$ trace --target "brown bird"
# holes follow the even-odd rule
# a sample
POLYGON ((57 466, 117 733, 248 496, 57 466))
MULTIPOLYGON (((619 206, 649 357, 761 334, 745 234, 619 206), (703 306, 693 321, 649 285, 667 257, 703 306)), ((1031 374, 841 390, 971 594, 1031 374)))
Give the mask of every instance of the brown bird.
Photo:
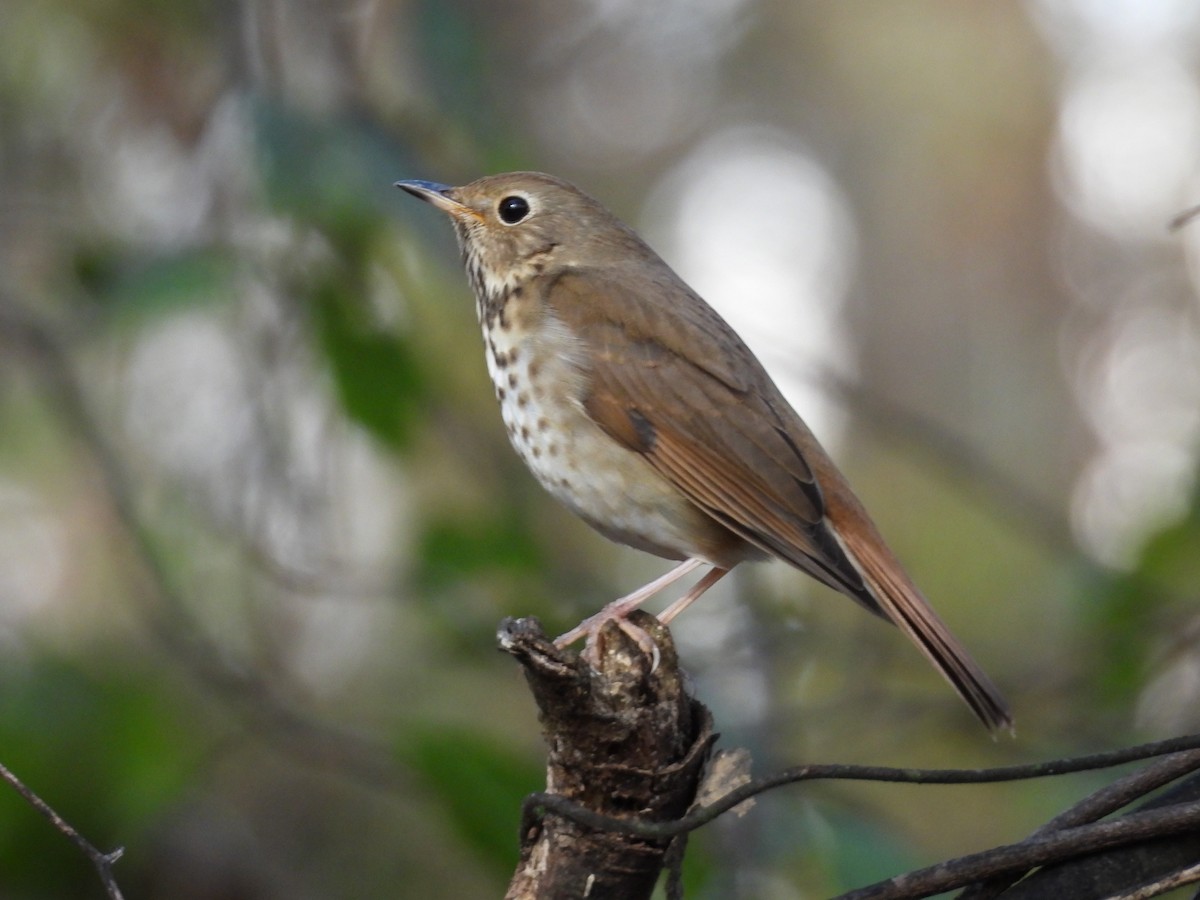
POLYGON ((639 236, 594 199, 560 179, 534 172, 487 176, 459 188, 410 179, 396 185, 448 214, 455 229, 482 326, 488 367, 511 443, 544 488, 607 538, 682 563, 658 579, 608 606, 556 641, 564 646, 586 635, 591 643, 603 622, 623 619, 652 595, 702 564, 711 567, 695 586, 658 617, 666 623, 740 562, 774 557, 784 560, 901 628, 991 730, 1012 727, 1005 700, 913 585, 838 469, 738 335, 639 236))

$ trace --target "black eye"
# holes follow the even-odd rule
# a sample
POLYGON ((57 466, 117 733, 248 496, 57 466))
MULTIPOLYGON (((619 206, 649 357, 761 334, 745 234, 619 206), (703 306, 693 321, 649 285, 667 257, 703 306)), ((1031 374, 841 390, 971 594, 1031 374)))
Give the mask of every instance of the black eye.
POLYGON ((498 213, 501 220, 505 223, 510 225, 518 223, 529 214, 530 208, 527 199, 514 195, 503 198, 498 205, 498 213))

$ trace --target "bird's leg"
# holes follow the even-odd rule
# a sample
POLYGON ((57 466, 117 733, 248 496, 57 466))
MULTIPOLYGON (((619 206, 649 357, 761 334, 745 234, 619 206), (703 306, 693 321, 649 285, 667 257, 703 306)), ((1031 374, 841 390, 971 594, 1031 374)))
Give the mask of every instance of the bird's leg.
POLYGON ((715 566, 697 582, 690 591, 673 602, 658 616, 659 621, 665 625, 669 623, 730 571, 730 569, 715 566))
MULTIPOLYGON (((613 601, 569 631, 555 639, 554 644, 561 649, 583 637, 588 638, 585 652, 590 658, 596 656, 595 639, 601 626, 609 620, 615 620, 620 628, 634 640, 645 653, 653 658, 655 668, 658 661, 659 651, 652 638, 642 629, 627 621, 627 616, 659 592, 704 563, 702 559, 692 558, 684 561, 666 573, 626 596, 613 601)), ((711 571, 697 586, 714 581, 711 571)), ((699 596, 694 587, 688 596, 699 596)))

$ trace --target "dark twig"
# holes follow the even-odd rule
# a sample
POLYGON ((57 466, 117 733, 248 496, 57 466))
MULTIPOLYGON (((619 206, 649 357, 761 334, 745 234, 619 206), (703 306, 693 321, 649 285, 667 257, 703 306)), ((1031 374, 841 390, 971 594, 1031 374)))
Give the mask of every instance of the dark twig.
POLYGON ((1105 768, 1182 751, 1200 749, 1200 734, 1179 737, 1096 754, 1036 763, 977 769, 930 769, 834 764, 813 764, 789 768, 770 776, 754 779, 690 814, 670 822, 645 822, 634 819, 619 819, 598 814, 555 794, 533 793, 525 799, 526 817, 533 816, 533 811, 539 809, 569 818, 591 828, 655 839, 669 838, 695 830, 751 797, 783 785, 815 780, 845 780, 921 784, 973 784, 1002 782, 1054 776, 1105 768))
POLYGON ((1196 829, 1200 824, 1200 801, 1149 811, 1131 813, 1118 819, 1070 828, 944 862, 840 895, 836 900, 895 900, 933 895, 1007 872, 1020 871, 1076 855, 1136 842, 1150 838, 1196 829))
POLYGON ((1169 755, 1155 764, 1134 772, 1099 790, 1049 821, 1034 833, 1040 834, 1097 820, 1129 804, 1150 792, 1200 767, 1200 750, 1169 755))
MULTIPOLYGON (((1193 828, 1171 834, 1154 835, 1125 845, 1051 861, 1037 868, 1004 892, 1003 896, 1015 900, 1094 900, 1140 889, 1192 866, 1200 856, 1200 829, 1193 828)), ((1138 815, 1152 811, 1182 808, 1188 804, 1200 803, 1200 776, 1192 774, 1144 802, 1129 814, 1138 815)))
MULTIPOLYGON (((1200 767, 1200 751, 1189 751, 1167 756, 1152 765, 1131 773, 1095 792, 1038 828, 1030 837, 1037 838, 1059 830, 1092 822, 1120 809, 1152 791, 1200 767)), ((1024 873, 1016 872, 968 887, 957 900, 989 900, 998 896, 1018 879, 1024 873)))
POLYGON ((1168 224, 1168 230, 1172 232, 1180 230, 1199 216, 1200 216, 1200 205, 1196 205, 1184 210, 1172 218, 1168 224))
POLYGON ((59 831, 64 835, 91 861, 99 876, 108 896, 112 900, 123 900, 123 896, 117 884, 112 871, 113 864, 119 860, 123 854, 123 848, 118 848, 108 853, 101 852, 4 765, 0 762, 0 777, 5 781, 35 809, 45 817, 59 831))

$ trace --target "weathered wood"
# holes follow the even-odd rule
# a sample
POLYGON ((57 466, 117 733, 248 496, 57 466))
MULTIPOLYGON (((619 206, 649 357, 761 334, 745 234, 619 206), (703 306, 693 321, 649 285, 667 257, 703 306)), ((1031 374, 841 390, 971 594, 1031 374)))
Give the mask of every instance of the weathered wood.
MULTIPOLYGON (((594 669, 583 655, 558 649, 544 635, 536 619, 504 620, 497 635, 500 647, 520 661, 538 707, 548 751, 546 790, 569 798, 603 815, 665 822, 682 816, 692 803, 715 737, 709 711, 687 693, 669 632, 651 616, 637 612, 630 619, 650 635, 660 650, 657 668, 634 641, 612 622, 602 629, 594 669)), ((506 896, 507 900, 583 897, 593 900, 650 898, 670 843, 593 830, 549 813, 522 833, 520 860, 506 896)))

